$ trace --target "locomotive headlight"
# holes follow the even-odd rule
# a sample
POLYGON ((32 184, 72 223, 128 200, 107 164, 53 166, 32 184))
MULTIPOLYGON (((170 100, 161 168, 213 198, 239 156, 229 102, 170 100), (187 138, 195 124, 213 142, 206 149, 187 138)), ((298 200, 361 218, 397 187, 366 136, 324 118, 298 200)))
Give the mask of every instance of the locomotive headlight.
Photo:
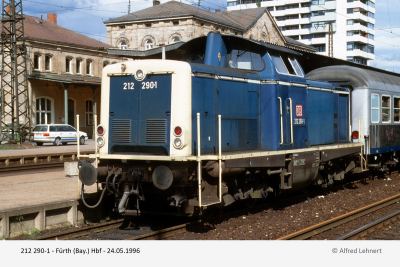
POLYGON ((103 147, 105 143, 105 141, 103 137, 101 136, 99 137, 98 137, 96 141, 98 146, 99 147, 103 147))
POLYGON ((174 142, 173 144, 175 148, 180 149, 182 148, 183 144, 182 140, 180 138, 176 138, 175 137, 174 142))
POLYGON ((135 74, 136 81, 137 80, 139 80, 140 81, 144 79, 145 77, 145 73, 142 71, 144 70, 138 69, 135 74))

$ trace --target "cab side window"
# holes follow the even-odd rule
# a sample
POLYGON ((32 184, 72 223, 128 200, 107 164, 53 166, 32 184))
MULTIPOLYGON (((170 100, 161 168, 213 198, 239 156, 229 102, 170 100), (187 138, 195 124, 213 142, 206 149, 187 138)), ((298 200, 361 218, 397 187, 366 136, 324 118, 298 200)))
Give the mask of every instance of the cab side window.
POLYGON ((299 64, 295 58, 294 57, 285 55, 285 54, 281 55, 278 53, 270 52, 269 54, 273 62, 278 73, 282 74, 299 76, 300 77, 304 77, 304 74, 299 64))
POLYGON ((265 65, 263 60, 260 54, 248 51, 240 50, 233 49, 230 54, 228 65, 230 68, 243 69, 260 71, 264 69, 265 65))

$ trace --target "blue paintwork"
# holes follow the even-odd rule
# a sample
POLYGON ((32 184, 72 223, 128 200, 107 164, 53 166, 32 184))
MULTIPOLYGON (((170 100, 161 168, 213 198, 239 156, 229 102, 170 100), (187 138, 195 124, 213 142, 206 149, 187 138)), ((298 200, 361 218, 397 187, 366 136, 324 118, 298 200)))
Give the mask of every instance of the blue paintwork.
POLYGON ((397 145, 395 146, 379 147, 375 148, 371 148, 370 151, 370 155, 382 154, 385 153, 389 152, 400 151, 400 145, 397 145))
MULTIPOLYGON (((205 47, 204 64, 190 63, 192 71, 192 100, 191 104, 192 122, 192 152, 197 155, 197 113, 201 113, 201 153, 218 153, 218 115, 222 115, 222 151, 280 150, 306 148, 312 145, 330 144, 347 141, 348 129, 348 95, 343 96, 329 91, 318 91, 306 89, 305 85, 334 90, 334 85, 327 83, 307 80, 301 75, 290 75, 278 73, 268 52, 274 47, 267 47, 239 37, 226 36, 213 32, 208 34, 205 47), (264 62, 254 61, 255 66, 264 68, 256 71, 251 70, 228 68, 229 53, 234 49, 239 52, 238 43, 244 45, 243 49, 252 48, 251 52, 260 54, 264 62), (279 98, 282 98, 282 116, 283 128, 281 129, 279 98), (291 114, 293 127, 293 140, 291 140, 291 114), (283 132, 283 143, 281 144, 281 132, 283 132), (293 103, 290 110, 290 98, 293 103), (292 83, 303 85, 298 87, 292 83)), ((131 144, 113 143, 109 139, 109 154, 123 147, 128 147, 122 152, 133 153, 156 153, 169 154, 169 145, 170 119, 164 114, 171 109, 171 75, 155 75, 146 77, 143 82, 158 81, 158 89, 141 90, 141 82, 136 81, 133 76, 111 77, 110 108, 110 120, 115 119, 132 119, 131 144), (163 144, 146 143, 146 119, 167 119, 168 140, 163 144), (122 90, 125 82, 134 84, 135 90, 122 90), (157 102, 157 109, 153 106, 157 102)), ((277 46, 275 53, 287 58, 289 53, 291 58, 300 54, 277 46)), ((109 124, 110 136, 112 136, 112 128, 109 124)), ((185 46, 191 46, 189 41, 185 46)))
POLYGON ((106 128, 110 129, 109 138, 109 153, 115 153, 116 150, 120 153, 129 152, 141 153, 142 152, 158 154, 169 154, 169 133, 170 117, 166 113, 171 111, 171 75, 147 75, 143 81, 138 81, 132 76, 115 76, 110 78, 110 101, 109 116, 110 125, 106 128), (167 119, 167 142, 163 143, 146 143, 146 119, 167 119), (113 131, 111 124, 113 119, 131 119, 131 143, 116 143, 112 142, 113 131), (142 89, 144 84, 144 88, 146 88, 146 82, 153 82, 153 86, 157 81, 157 88, 150 89, 142 89), (128 88, 133 84, 133 89, 124 89, 126 83, 128 84, 128 88))
POLYGON ((220 34, 212 33, 211 32, 208 36, 207 40, 205 53, 204 64, 212 66, 223 67, 225 66, 227 51, 226 47, 224 43, 220 34))
POLYGON ((224 39, 219 33, 210 33, 207 38, 207 45, 204 64, 190 64, 194 73, 210 74, 210 77, 193 77, 192 83, 193 131, 193 148, 196 149, 197 136, 196 113, 201 112, 201 145, 202 153, 215 153, 218 147, 217 116, 222 115, 222 151, 252 150, 256 149, 269 150, 277 150, 307 148, 311 145, 329 144, 336 143, 340 140, 347 141, 348 129, 348 95, 343 96, 333 92, 309 90, 303 87, 279 84, 268 84, 246 83, 247 79, 254 81, 280 81, 288 83, 309 84, 316 87, 332 90, 336 88, 332 84, 314 81, 308 81, 303 77, 278 73, 267 51, 261 52, 265 65, 264 69, 259 71, 244 70, 218 67, 223 60, 227 61, 226 55, 229 51, 224 44, 224 39), (280 144, 281 138, 281 129, 278 97, 282 98, 283 144, 280 144), (290 112, 292 112, 293 126, 293 141, 291 145, 290 112), (235 81, 215 78, 221 76, 239 78, 243 80, 235 81), (292 102, 292 110, 290 111, 290 98, 292 102), (221 54, 221 60, 216 56, 221 54))

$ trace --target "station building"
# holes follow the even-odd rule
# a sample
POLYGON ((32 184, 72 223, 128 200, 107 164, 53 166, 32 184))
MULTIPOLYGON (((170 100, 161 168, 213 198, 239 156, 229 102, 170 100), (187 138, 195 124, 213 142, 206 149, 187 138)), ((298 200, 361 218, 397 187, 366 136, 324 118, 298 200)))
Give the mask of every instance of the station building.
POLYGON ((27 67, 31 122, 31 126, 43 123, 67 123, 75 127, 77 126, 76 114, 80 115, 79 129, 88 133, 91 138, 94 128, 93 114, 100 115, 100 97, 101 73, 104 66, 121 61, 120 57, 107 54, 107 49, 111 46, 57 25, 57 14, 47 14, 47 20, 29 16, 24 16, 24 29, 27 51, 27 67))
MULTIPOLYGON (((286 38, 281 32, 278 26, 266 7, 244 10, 222 11, 218 9, 212 12, 193 6, 176 1, 171 1, 159 5, 157 1, 153 1, 153 6, 142 10, 119 17, 111 19, 105 22, 107 29, 107 43, 112 46, 124 51, 118 51, 114 53, 132 57, 149 56, 149 53, 141 53, 137 51, 146 51, 158 48, 164 45, 174 50, 180 43, 185 42, 197 37, 205 36, 211 31, 218 31, 222 34, 230 35, 234 35, 296 49, 306 50, 312 52, 316 51, 313 47, 307 46, 290 38, 286 38)), ((112 48, 109 54, 113 54, 112 48)))

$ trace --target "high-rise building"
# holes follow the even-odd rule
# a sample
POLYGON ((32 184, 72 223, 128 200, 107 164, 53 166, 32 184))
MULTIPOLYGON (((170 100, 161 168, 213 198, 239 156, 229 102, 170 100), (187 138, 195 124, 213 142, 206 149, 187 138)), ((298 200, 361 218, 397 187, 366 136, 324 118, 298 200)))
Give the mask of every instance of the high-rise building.
POLYGON ((312 0, 314 1, 305 0, 227 0, 227 6, 228 10, 236 10, 260 7, 267 7, 271 14, 275 19, 279 27, 284 35, 316 48, 317 53, 367 65, 368 61, 375 59, 374 50, 375 0, 312 0))

